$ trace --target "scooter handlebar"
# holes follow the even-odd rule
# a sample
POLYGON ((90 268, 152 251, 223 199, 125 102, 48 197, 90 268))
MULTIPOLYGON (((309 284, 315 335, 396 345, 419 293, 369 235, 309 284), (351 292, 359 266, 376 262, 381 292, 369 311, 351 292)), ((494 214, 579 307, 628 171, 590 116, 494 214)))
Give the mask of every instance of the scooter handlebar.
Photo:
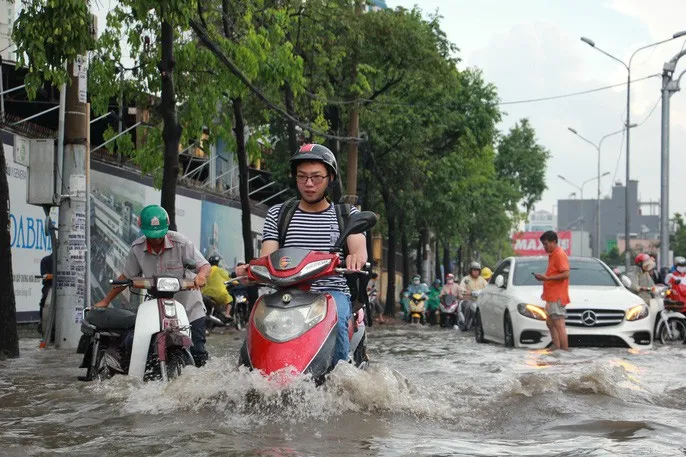
POLYGON ((369 272, 364 270, 357 271, 346 268, 336 268, 335 271, 336 273, 345 275, 348 274, 356 274, 369 275, 369 272))
POLYGON ((122 280, 116 279, 118 280, 111 280, 109 281, 110 285, 115 286, 129 286, 133 284, 133 281, 130 279, 126 279, 122 280))

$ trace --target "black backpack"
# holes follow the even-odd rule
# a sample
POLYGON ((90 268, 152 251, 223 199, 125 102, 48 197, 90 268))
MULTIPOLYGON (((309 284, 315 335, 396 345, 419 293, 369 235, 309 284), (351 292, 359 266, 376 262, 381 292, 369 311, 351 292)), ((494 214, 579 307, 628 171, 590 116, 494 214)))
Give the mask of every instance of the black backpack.
MULTIPOLYGON (((300 200, 296 197, 284 202, 280 209, 277 221, 278 238, 279 246, 283 247, 285 243, 288 227, 299 204, 300 200)), ((354 274, 356 275, 345 275, 350 292, 354 310, 359 309, 361 303, 365 303, 366 287, 362 287, 362 282, 366 279, 366 275, 354 274)), ((335 204, 335 210, 339 228, 339 233, 342 234, 346 226, 351 210, 351 205, 346 203, 335 204)), ((343 245, 343 251, 344 256, 348 255, 347 243, 343 245)))

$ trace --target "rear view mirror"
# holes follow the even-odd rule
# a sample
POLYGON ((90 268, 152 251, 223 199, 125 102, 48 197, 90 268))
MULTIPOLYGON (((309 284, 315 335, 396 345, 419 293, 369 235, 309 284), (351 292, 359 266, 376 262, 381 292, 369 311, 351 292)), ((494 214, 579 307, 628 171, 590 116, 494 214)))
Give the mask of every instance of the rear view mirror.
POLYGON ((625 288, 627 288, 627 289, 631 288, 632 282, 626 275, 622 275, 621 277, 621 281, 625 288))
POLYGON ((350 215, 347 222, 345 230, 340 235, 333 249, 335 251, 340 250, 349 235, 363 233, 375 226, 377 221, 377 218, 375 213, 368 211, 364 211, 362 212, 357 212, 350 215))
POLYGON ((496 277, 495 281, 495 285, 499 288, 503 288, 505 285, 505 281, 503 276, 501 275, 500 275, 496 277))

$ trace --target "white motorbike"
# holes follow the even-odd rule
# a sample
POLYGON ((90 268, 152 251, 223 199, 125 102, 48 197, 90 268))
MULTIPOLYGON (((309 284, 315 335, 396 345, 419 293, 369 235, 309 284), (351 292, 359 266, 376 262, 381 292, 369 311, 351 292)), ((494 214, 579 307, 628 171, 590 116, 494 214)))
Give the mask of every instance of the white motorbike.
POLYGON ((686 341, 686 316, 682 313, 678 311, 684 308, 682 303, 670 299, 670 288, 664 285, 656 285, 652 293, 658 304, 658 312, 655 325, 654 336, 654 340, 659 339, 663 345, 683 345, 686 341))
POLYGON ((457 325, 461 331, 471 331, 474 327, 476 312, 476 299, 481 292, 481 290, 475 290, 470 293, 470 297, 460 301, 458 308, 457 319, 457 325))
POLYGON ((136 313, 112 307, 89 309, 82 320, 82 335, 77 352, 85 355, 80 368, 86 368, 88 373, 79 380, 87 381, 106 379, 117 373, 124 374, 145 380, 160 379, 166 382, 180 375, 184 367, 194 363, 190 350, 192 344, 189 321, 183 305, 174 299, 174 293, 196 287, 194 281, 167 276, 158 276, 151 278, 143 278, 109 281, 113 286, 127 286, 147 291, 150 298, 140 305, 136 313))

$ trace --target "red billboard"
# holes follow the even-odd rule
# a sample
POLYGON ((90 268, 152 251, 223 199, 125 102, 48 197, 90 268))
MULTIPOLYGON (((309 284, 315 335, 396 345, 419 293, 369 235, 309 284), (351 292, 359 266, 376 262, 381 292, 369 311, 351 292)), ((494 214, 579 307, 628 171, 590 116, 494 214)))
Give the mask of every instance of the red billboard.
MULTIPOLYGON (((545 251, 541 242, 540 241, 540 237, 544 232, 536 231, 538 232, 519 232, 514 234, 512 238, 513 248, 517 256, 537 256, 546 255, 545 251)), ((563 231, 561 232, 557 232, 559 246, 563 248, 568 255, 571 255, 571 247, 572 231, 563 231)))

